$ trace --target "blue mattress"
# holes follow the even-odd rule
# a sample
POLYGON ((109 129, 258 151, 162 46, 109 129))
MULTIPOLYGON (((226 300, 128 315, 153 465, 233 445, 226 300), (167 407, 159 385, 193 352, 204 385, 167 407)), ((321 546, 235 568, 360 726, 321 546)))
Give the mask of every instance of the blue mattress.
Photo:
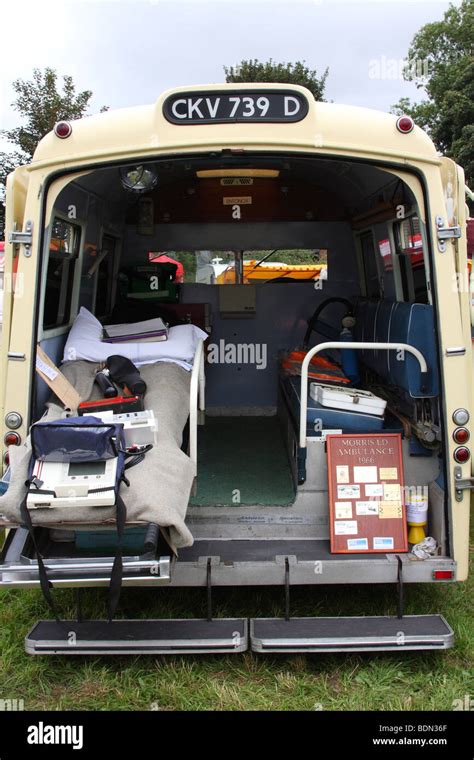
MULTIPOLYGON (((364 433, 375 432, 384 429, 384 418, 371 414, 334 409, 322 406, 311 397, 308 391, 307 412, 307 426, 306 431, 308 436, 315 436, 322 429, 341 429, 345 433, 364 433), (315 423, 319 423, 316 430, 315 423)), ((300 396, 301 378, 297 376, 283 376, 282 383, 284 394, 287 399, 296 421, 299 425, 300 405, 300 396)))

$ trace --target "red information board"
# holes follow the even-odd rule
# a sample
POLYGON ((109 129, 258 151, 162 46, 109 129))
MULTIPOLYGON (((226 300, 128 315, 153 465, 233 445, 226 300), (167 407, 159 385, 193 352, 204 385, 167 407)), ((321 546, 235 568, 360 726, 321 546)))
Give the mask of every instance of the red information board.
POLYGON ((327 435, 328 480, 330 519, 331 553, 373 553, 404 552, 408 550, 407 529, 404 500, 403 461, 400 434, 373 434, 327 435))

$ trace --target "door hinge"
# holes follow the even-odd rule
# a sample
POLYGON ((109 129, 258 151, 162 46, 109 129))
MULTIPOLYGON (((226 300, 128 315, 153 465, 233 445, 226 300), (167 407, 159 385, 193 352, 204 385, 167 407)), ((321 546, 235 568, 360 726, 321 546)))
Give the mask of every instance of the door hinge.
POLYGON ((24 230, 20 231, 15 229, 9 233, 8 239, 11 244, 16 245, 24 245, 24 255, 27 257, 31 256, 31 250, 33 235, 33 224, 30 220, 26 221, 24 230))
POLYGON ((446 241, 450 239, 456 239, 460 238, 462 233, 460 225, 455 225, 451 227, 444 227, 444 220, 441 216, 437 216, 436 219, 437 230, 438 248, 441 253, 444 253, 446 250, 446 241))
POLYGON ((463 495, 463 490, 474 490, 474 477, 464 478, 462 476, 462 468, 459 466, 454 466, 455 491, 455 495, 456 501, 462 501, 463 495))

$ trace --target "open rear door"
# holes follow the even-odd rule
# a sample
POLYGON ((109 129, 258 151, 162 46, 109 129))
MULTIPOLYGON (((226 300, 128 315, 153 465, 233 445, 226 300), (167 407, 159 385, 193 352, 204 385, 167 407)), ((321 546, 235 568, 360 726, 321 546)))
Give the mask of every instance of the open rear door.
POLYGON ((24 214, 28 184, 28 175, 26 167, 19 167, 7 177, 6 201, 5 242, 4 271, 3 316, 2 324, 0 353, 0 420, 4 419, 4 393, 7 371, 7 356, 10 342, 11 320, 13 304, 13 291, 15 287, 21 287, 21 283, 15 283, 17 264, 18 247, 11 242, 10 237, 14 232, 23 230, 24 214))

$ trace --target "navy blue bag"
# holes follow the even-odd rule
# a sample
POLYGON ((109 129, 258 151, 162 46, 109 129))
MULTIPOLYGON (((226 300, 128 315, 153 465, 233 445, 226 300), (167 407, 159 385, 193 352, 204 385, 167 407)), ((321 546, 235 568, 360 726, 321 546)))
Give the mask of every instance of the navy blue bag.
POLYGON ((36 460, 56 462, 83 462, 103 460, 116 457, 119 449, 125 449, 125 442, 123 434, 123 425, 114 423, 104 423, 101 419, 91 415, 77 417, 69 417, 54 421, 37 422, 31 426, 30 435, 33 453, 36 460))
POLYGON ((110 579, 108 602, 109 621, 113 618, 118 604, 122 582, 123 565, 122 561, 123 549, 123 538, 126 522, 126 506, 119 492, 120 487, 123 482, 128 486, 129 482, 125 476, 125 470, 142 460, 145 453, 131 454, 126 451, 122 423, 106 423, 93 416, 83 416, 66 418, 55 421, 38 422, 31 426, 30 435, 32 450, 28 479, 25 484, 28 490, 20 506, 22 518, 30 533, 37 557, 40 583, 44 595, 58 622, 59 618, 51 593, 51 584, 48 580, 43 558, 38 548, 30 513, 27 504, 27 497, 30 492, 52 494, 41 490, 42 483, 33 477, 33 468, 36 460, 59 462, 76 462, 97 461, 117 457, 117 471, 115 487, 116 520, 118 540, 116 553, 110 579))

